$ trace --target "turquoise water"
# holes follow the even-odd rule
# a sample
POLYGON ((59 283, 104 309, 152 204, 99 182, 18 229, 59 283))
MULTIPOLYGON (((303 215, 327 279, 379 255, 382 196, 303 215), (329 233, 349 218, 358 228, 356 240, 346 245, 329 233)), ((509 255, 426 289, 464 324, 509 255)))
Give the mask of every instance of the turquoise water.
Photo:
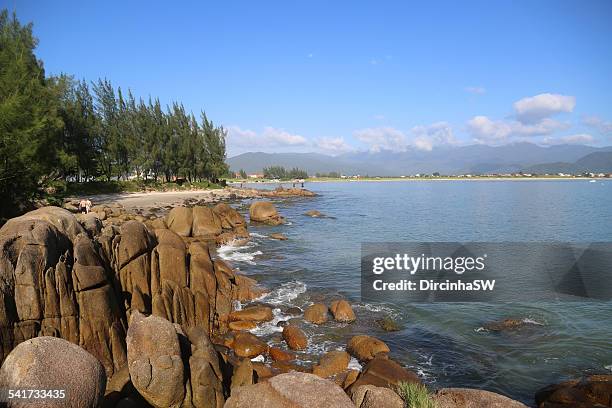
MULTIPOLYGON (((320 352, 344 346, 352 335, 363 333, 380 337, 392 348, 392 357, 416 372, 433 388, 450 386, 484 388, 532 404, 535 391, 543 386, 587 373, 611 373, 612 363, 612 303, 598 302, 551 304, 385 304, 360 301, 360 242, 417 241, 558 241, 583 242, 612 240, 612 181, 558 181, 445 181, 310 183, 305 187, 319 193, 317 197, 280 200, 275 203, 289 224, 276 227, 251 227, 253 241, 245 247, 223 247, 221 255, 273 291, 261 301, 278 306, 276 321, 288 318, 281 313, 289 305, 305 306, 316 301, 329 301, 342 295, 354 303, 358 321, 350 325, 332 323, 322 326, 304 325, 313 345, 302 359, 314 361, 320 352), (481 330, 484 323, 507 317, 527 319, 531 323, 521 330, 498 333, 481 330), (388 314, 402 324, 401 332, 383 332, 375 320, 388 314), (319 210, 331 218, 310 218, 302 214, 311 209, 319 210), (276 241, 266 238, 271 232, 281 232, 289 237, 289 241, 276 241)), ((272 343, 282 344, 278 331, 272 324, 256 331, 272 343)))

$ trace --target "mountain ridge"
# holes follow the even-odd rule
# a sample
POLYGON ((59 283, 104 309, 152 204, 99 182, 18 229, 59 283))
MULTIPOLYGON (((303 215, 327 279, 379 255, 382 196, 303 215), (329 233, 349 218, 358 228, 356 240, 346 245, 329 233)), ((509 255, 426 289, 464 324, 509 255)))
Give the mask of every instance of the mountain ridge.
POLYGON ((612 172, 612 162, 605 154, 587 158, 590 154, 612 152, 612 146, 596 147, 581 145, 558 145, 546 147, 524 142, 499 146, 477 145, 440 147, 429 151, 410 149, 402 152, 386 151, 373 152, 369 151, 347 153, 336 156, 331 156, 319 153, 275 153, 253 152, 245 153, 227 159, 227 163, 234 172, 243 169, 248 173, 260 173, 264 167, 275 165, 291 168, 296 167, 306 170, 309 174, 337 172, 349 175, 397 176, 421 173, 462 174, 505 173, 523 171, 546 173, 557 173, 556 169, 562 168, 567 172, 587 171, 600 172, 612 172))

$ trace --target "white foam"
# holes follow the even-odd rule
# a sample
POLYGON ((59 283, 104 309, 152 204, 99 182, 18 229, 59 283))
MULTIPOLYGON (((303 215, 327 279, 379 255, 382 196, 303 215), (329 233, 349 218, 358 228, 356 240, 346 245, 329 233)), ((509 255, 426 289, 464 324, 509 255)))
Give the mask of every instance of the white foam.
POLYGON ((219 257, 224 260, 234 262, 244 262, 253 265, 257 264, 254 261, 255 257, 263 254, 261 251, 257 250, 258 251, 246 252, 259 245, 256 242, 250 241, 243 245, 239 245, 237 241, 233 240, 226 244, 219 247, 217 250, 219 257))
POLYGON ((612 371, 612 364, 610 365, 604 366, 604 368, 610 371, 612 371))
POLYGON ((375 305, 368 303, 362 303, 364 304, 359 304, 355 305, 355 307, 360 308, 362 308, 368 311, 378 313, 384 313, 388 315, 392 318, 394 319, 398 318, 399 314, 395 310, 388 306, 384 305, 375 305))
POLYGON ((357 371, 362 371, 362 366, 356 358, 352 357, 351 358, 348 365, 348 369, 359 370, 357 371))
POLYGON ((264 322, 249 331, 254 334, 258 336, 264 336, 272 334, 276 332, 282 332, 284 328, 277 325, 280 321, 287 321, 292 317, 287 315, 282 314, 280 308, 274 308, 272 311, 273 315, 273 319, 268 322, 264 322))
POLYGON ((249 235, 252 237, 263 238, 267 238, 267 235, 260 234, 255 232, 251 232, 249 235))
POLYGON ((285 283, 281 284, 278 288, 262 296, 258 300, 264 301, 268 303, 276 305, 289 303, 300 295, 306 292, 306 284, 300 281, 292 281, 285 283))
POLYGON ((263 355, 259 355, 251 359, 251 361, 256 362, 263 362, 265 361, 265 357, 263 355))
POLYGON ((530 324, 544 326, 544 323, 542 323, 530 318, 525 318, 521 320, 526 324, 530 324))

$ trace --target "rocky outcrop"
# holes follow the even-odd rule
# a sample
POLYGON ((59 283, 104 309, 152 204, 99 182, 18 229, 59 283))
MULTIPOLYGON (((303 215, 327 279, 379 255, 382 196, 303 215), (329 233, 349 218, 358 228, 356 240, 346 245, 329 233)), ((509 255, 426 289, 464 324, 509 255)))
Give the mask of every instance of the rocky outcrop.
POLYGON ((283 234, 279 233, 278 233, 273 233, 268 236, 272 239, 284 241, 289 239, 283 234))
POLYGON ((379 354, 385 354, 390 351, 389 347, 382 341, 373 337, 365 335, 358 335, 351 338, 346 349, 349 353, 360 361, 369 361, 379 354))
POLYGON ((356 407, 361 408, 404 408, 404 402, 400 396, 391 389, 383 387, 378 387, 371 385, 362 385, 355 389, 352 394, 352 400, 356 407))
POLYGON ((608 407, 612 406, 612 375, 592 375, 582 378, 563 382, 545 387, 538 391, 535 396, 536 403, 539 408, 569 408, 608 407))
POLYGON ((225 243, 235 239, 248 239, 249 237, 246 227, 246 223, 244 219, 237 211, 227 204, 221 203, 213 207, 200 206, 190 207, 176 207, 171 210, 166 217, 165 222, 168 228, 177 234, 182 237, 195 237, 206 238, 215 240, 218 244, 225 243))
POLYGON ((19 343, 38 336, 51 336, 60 337, 79 345, 92 354, 103 364, 109 376, 126 363, 125 347, 124 343, 126 324, 113 274, 101 253, 101 247, 90 238, 73 214, 57 207, 45 207, 8 221, 0 230, 0 332, 2 348, 2 360, 19 343))
POLYGON ((341 388, 332 382, 311 374, 295 372, 278 375, 258 384, 241 387, 235 390, 227 401, 225 408, 250 408, 254 407, 277 408, 354 408, 353 404, 341 388))
POLYGON ((437 391, 432 397, 438 408, 476 408, 480 407, 501 408, 527 408, 527 406, 519 402, 499 394, 483 390, 462 388, 445 388, 437 391))
POLYGON ((328 321, 328 309, 326 305, 321 303, 316 303, 309 306, 304 312, 304 319, 309 322, 316 324, 322 324, 328 321))
POLYGON ((350 304, 345 300, 338 300, 332 302, 330 306, 330 310, 335 320, 339 322, 350 323, 356 320, 356 317, 352 308, 350 304))
POLYGON ((251 222, 261 223, 271 225, 281 225, 284 221, 283 219, 277 211, 273 203, 266 201, 255 201, 250 206, 249 213, 251 222))
MULTIPOLYGON (((0 357, 2 361, 17 344, 34 337, 46 335, 63 338, 84 348, 102 363, 109 377, 127 365, 125 338, 129 319, 134 312, 156 315, 187 328, 201 327, 208 334, 226 332, 233 301, 251 300, 262 294, 252 279, 236 274, 224 261, 211 259, 208 243, 192 237, 182 237, 169 229, 159 228, 153 232, 142 222, 130 219, 122 208, 104 206, 94 213, 108 216, 101 231, 95 236, 97 229, 85 230, 73 213, 57 207, 45 207, 8 221, 0 230, 0 357)), ((222 205, 212 208, 222 228, 228 232, 245 226, 244 219, 229 206, 222 205)))
MULTIPOLYGON (((43 336, 31 339, 20 343, 8 356, 0 369, 0 389, 27 390, 63 390, 64 397, 49 398, 42 400, 45 407, 88 408, 100 406, 103 398, 106 384, 106 377, 104 368, 96 358, 78 346, 60 338, 43 336)), ((20 401, 16 399, 8 402, 8 407, 42 406, 42 404, 32 403, 32 399, 20 401)))

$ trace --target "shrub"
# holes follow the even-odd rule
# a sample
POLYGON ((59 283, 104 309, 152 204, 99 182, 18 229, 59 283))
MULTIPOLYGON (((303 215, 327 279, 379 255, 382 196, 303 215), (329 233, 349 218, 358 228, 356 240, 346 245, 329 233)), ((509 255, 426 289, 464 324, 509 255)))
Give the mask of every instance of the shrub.
POLYGON ((431 397, 427 388, 421 384, 404 382, 400 382, 396 387, 396 391, 400 397, 404 400, 406 408, 436 408, 436 403, 431 397))

